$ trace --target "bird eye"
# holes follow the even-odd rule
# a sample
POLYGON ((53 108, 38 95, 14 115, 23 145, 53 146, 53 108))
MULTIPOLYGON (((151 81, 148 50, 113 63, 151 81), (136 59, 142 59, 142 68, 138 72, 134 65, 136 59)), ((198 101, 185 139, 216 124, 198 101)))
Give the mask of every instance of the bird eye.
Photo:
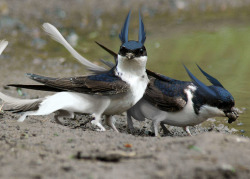
POLYGON ((141 47, 141 49, 139 51, 142 56, 144 52, 144 51, 141 47))
POLYGON ((126 53, 126 49, 123 45, 122 47, 121 45, 119 53, 120 54, 124 56, 126 53))

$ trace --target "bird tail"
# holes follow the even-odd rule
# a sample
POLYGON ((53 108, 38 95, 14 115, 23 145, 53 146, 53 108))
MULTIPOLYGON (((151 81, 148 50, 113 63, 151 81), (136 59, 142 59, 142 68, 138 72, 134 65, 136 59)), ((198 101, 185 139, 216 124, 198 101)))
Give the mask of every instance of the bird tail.
POLYGON ((48 33, 51 38, 59 43, 65 47, 79 62, 88 68, 88 70, 93 71, 101 71, 99 72, 107 71, 106 69, 91 62, 79 54, 65 39, 57 29, 57 28, 53 26, 54 25, 48 23, 44 23, 43 26, 43 30, 48 33))
POLYGON ((8 44, 8 41, 2 40, 0 42, 0 56, 8 44))
POLYGON ((45 98, 33 99, 20 99, 9 96, 6 95, 0 92, 0 100, 1 98, 4 102, 3 103, 5 112, 6 111, 18 112, 33 111, 38 109, 40 104, 44 99, 45 98))

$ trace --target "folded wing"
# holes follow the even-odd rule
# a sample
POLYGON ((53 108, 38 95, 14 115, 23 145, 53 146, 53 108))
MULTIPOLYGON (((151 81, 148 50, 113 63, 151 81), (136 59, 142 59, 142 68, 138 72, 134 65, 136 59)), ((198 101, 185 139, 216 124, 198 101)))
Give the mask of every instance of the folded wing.
POLYGON ((175 80, 171 82, 171 81, 168 82, 157 79, 151 79, 147 89, 144 95, 148 102, 160 109, 167 112, 176 112, 182 109, 183 109, 187 102, 187 96, 185 92, 184 93, 184 88, 190 84, 187 82, 177 81, 175 80))
POLYGON ((33 80, 43 84, 44 85, 26 85, 12 84, 8 86, 11 86, 25 88, 46 91, 70 91, 74 92, 85 93, 95 95, 113 95, 127 92, 129 89, 129 85, 118 77, 112 74, 115 72, 111 70, 111 71, 108 72, 103 74, 96 75, 84 76, 65 78, 56 78, 46 77, 34 74, 27 74, 28 77, 33 80))

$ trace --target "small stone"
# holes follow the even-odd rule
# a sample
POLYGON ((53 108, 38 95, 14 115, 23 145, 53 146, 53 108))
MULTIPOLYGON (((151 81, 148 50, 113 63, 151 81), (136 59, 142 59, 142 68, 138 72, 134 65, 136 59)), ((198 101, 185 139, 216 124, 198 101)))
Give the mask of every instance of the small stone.
POLYGON ((245 133, 245 130, 241 129, 240 131, 241 133, 245 133))

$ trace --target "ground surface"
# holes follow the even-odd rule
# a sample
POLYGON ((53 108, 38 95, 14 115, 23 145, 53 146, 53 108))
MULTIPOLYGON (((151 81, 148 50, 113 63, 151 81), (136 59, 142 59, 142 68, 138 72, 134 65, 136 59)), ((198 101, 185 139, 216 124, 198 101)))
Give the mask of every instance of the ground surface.
POLYGON ((193 137, 164 137, 158 138, 147 136, 134 136, 124 132, 118 134, 113 131, 101 132, 92 131, 91 129, 71 128, 66 126, 62 126, 51 122, 49 117, 44 117, 30 118, 23 123, 17 123, 13 118, 18 117, 6 113, 0 121, 0 178, 96 178, 184 178, 249 178, 250 174, 249 158, 250 147, 250 143, 249 139, 233 135, 211 132, 204 133, 193 137))
MULTIPOLYGON (((73 120, 65 120, 63 125, 54 124, 53 115, 41 117, 30 117, 21 124, 16 121, 20 115, 5 112, 0 115, 0 178, 30 178, 34 179, 49 178, 87 178, 91 179, 100 178, 202 178, 250 178, 250 140, 240 136, 235 129, 224 125, 224 119, 217 120, 211 119, 204 124, 190 129, 194 137, 188 137, 182 129, 177 127, 168 127, 172 134, 158 138, 151 136, 150 121, 140 122, 135 122, 136 129, 133 136, 126 131, 126 115, 116 116, 117 120, 116 125, 120 133, 116 133, 107 127, 108 132, 96 132, 91 124, 82 125, 88 120, 88 116, 78 116, 73 120)), ((50 22, 58 27, 66 27, 67 31, 76 30, 78 34, 85 35, 81 42, 89 41, 93 44, 95 33, 87 27, 96 28, 101 28, 102 13, 108 12, 113 17, 120 23, 114 10, 118 7, 123 7, 124 14, 131 7, 130 1, 114 1, 117 3, 99 3, 99 1, 83 1, 75 0, 70 5, 68 1, 31 1, 8 0, 0 2, 0 15, 1 39, 6 38, 10 43, 4 54, 0 58, 0 91, 12 96, 22 98, 33 98, 42 97, 51 93, 28 90, 17 90, 13 88, 8 88, 4 85, 11 83, 33 83, 23 75, 28 72, 58 77, 62 76, 81 75, 86 73, 80 65, 68 61, 69 54, 58 50, 57 44, 50 47, 51 42, 45 36, 40 27, 43 22, 50 22)), ((139 1, 133 8, 141 7, 141 3, 146 3, 142 10, 146 16, 153 16, 158 8, 163 14, 169 8, 174 15, 179 8, 189 9, 189 5, 184 3, 175 4, 170 1, 154 3, 139 1)), ((198 11, 203 11, 204 7, 209 9, 213 6, 216 13, 219 8, 223 11, 229 7, 228 1, 213 1, 213 3, 220 2, 218 6, 204 2, 198 11)), ((77 47, 80 52, 89 52, 93 54, 92 47, 84 43, 83 48, 77 47)), ((107 38, 109 32, 112 39, 113 28, 102 37, 107 38)), ((113 24, 113 26, 117 34, 117 24, 113 24)), ((239 0, 235 5, 242 6, 239 0)), ((107 25, 103 23, 104 30, 107 25)), ((120 15, 123 19, 125 14, 120 15)))

